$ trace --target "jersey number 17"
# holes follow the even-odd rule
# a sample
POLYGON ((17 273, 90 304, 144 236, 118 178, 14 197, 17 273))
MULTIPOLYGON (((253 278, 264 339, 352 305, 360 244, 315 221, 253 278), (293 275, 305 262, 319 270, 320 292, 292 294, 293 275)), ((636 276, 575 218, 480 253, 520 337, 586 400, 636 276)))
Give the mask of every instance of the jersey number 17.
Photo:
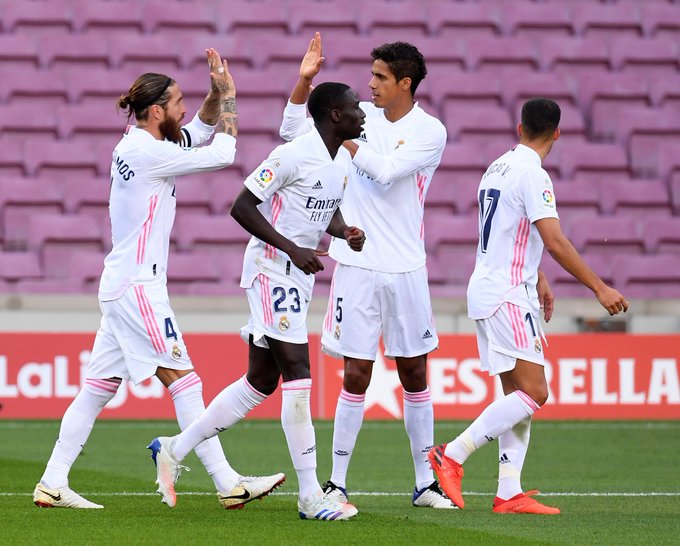
POLYGON ((479 193, 480 235, 481 252, 486 253, 490 235, 492 219, 496 211, 500 195, 500 190, 491 188, 487 189, 481 189, 479 193))

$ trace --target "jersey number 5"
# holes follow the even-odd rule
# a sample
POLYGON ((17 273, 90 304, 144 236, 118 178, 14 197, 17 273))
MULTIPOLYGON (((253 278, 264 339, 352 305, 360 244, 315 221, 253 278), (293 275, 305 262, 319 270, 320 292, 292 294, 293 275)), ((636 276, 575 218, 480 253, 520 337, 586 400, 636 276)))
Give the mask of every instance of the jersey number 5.
POLYGON ((486 253, 490 235, 492 219, 496 211, 500 195, 500 190, 490 188, 488 189, 481 189, 479 193, 480 233, 480 243, 482 253, 486 253))

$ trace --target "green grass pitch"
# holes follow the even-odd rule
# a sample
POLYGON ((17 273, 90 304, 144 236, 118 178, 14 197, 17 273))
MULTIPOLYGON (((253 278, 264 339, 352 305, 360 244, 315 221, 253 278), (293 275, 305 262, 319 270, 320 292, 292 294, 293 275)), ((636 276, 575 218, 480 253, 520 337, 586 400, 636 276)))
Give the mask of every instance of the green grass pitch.
MULTIPOLYGON (((32 504, 31 493, 44 468, 58 431, 58 421, 0 421, 0 544, 138 544, 147 545, 198 544, 464 544, 523 545, 546 544, 680 544, 680 422, 535 422, 523 478, 525 489, 540 488, 544 502, 562 508, 561 516, 498 515, 490 512, 497 479, 497 444, 483 447, 466 463, 463 487, 466 498, 466 510, 445 511, 412 507, 410 497, 414 483, 408 441, 401 422, 365 422, 350 468, 348 489, 360 515, 348 522, 300 521, 296 508, 297 482, 278 421, 246 421, 219 436, 232 465, 243 474, 285 472, 288 478, 283 487, 266 499, 248 504, 242 511, 224 511, 216 500, 210 479, 193 453, 186 462, 193 470, 183 474, 177 486, 178 504, 169 510, 154 493, 155 470, 145 447, 154 436, 174 434, 177 426, 169 422, 127 421, 99 421, 70 476, 72 488, 106 507, 102 510, 39 509, 32 504)), ((329 477, 332 422, 316 422, 320 482, 329 477)), ((462 422, 437 422, 434 429, 437 442, 449 441, 467 425, 462 422)))

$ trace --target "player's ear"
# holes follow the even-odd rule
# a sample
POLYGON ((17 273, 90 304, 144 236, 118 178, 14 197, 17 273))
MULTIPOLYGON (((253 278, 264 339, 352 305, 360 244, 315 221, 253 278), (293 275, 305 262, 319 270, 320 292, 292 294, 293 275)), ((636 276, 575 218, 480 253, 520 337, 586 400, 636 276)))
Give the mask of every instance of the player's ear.
POLYGON ((519 137, 521 138, 523 133, 523 128, 521 123, 518 123, 516 129, 516 131, 519 137))
POLYGON ((410 77, 403 77, 399 82, 400 88, 404 91, 410 91, 412 81, 410 77))
POLYGON ((561 134, 561 132, 559 128, 556 128, 554 132, 554 136, 553 140, 555 141, 559 139, 561 134))
POLYGON ((337 109, 331 109, 329 113, 331 121, 334 123, 338 123, 340 120, 342 116, 341 111, 337 109))

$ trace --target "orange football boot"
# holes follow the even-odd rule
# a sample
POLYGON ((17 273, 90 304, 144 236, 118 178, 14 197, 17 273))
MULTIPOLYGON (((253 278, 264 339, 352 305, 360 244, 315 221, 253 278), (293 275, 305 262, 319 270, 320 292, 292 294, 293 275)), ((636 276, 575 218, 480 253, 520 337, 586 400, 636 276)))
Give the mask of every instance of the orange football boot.
POLYGON ((525 493, 521 493, 507 500, 496 497, 493 504, 493 513, 531 514, 556 515, 561 513, 559 508, 547 506, 540 503, 529 495, 536 494, 539 492, 534 490, 525 493))
POLYGON ((458 508, 463 509, 465 504, 462 495, 462 480, 464 473, 462 465, 448 457, 444 453, 447 444, 441 444, 431 449, 428 453, 427 457, 433 470, 439 479, 440 485, 443 490, 449 498, 458 508))

